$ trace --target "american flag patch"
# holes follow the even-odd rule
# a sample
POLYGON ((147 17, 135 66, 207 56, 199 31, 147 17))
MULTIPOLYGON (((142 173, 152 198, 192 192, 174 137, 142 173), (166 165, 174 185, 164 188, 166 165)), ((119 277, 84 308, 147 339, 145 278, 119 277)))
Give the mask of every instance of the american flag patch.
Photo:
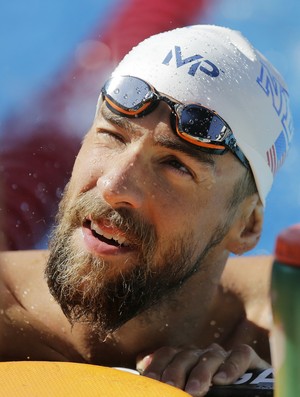
POLYGON ((280 167, 284 161, 287 150, 288 149, 286 139, 284 132, 285 131, 282 131, 270 149, 266 152, 268 164, 273 174, 274 175, 280 167))

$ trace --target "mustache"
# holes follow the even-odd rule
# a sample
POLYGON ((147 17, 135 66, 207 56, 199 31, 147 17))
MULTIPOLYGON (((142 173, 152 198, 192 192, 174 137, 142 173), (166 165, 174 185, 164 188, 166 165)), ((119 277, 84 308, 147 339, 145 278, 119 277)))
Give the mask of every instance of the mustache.
POLYGON ((69 204, 67 189, 61 201, 57 218, 57 224, 65 224, 67 228, 73 229, 73 230, 85 223, 87 220, 91 220, 95 222, 100 221, 106 226, 118 229, 129 240, 131 245, 135 245, 140 246, 146 244, 149 248, 149 244, 154 246, 157 241, 157 236, 153 225, 134 210, 122 207, 117 209, 113 208, 100 197, 96 195, 94 191, 91 190, 80 194, 73 204, 69 204))

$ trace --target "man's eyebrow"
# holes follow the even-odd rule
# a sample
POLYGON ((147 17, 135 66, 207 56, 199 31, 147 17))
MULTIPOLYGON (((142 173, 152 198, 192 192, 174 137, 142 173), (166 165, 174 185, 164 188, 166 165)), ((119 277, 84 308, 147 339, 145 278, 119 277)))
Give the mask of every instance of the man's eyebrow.
POLYGON ((135 129, 133 124, 125 117, 120 115, 118 115, 110 111, 105 104, 102 104, 101 108, 100 109, 100 114, 105 120, 105 121, 109 122, 114 125, 133 134, 135 133, 135 129))
POLYGON ((188 156, 196 160, 201 163, 205 163, 215 167, 215 161, 214 156, 208 153, 201 151, 201 149, 196 146, 189 143, 184 142, 181 138, 174 136, 175 139, 171 139, 168 137, 162 135, 156 138, 156 145, 157 145, 173 150, 183 153, 188 156))

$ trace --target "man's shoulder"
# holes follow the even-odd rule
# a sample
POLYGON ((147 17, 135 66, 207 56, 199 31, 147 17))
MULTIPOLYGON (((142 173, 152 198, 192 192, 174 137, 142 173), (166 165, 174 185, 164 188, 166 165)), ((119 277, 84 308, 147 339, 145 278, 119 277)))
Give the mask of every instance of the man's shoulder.
POLYGON ((44 271, 49 252, 42 250, 31 250, 29 251, 10 251, 2 252, 0 256, 0 281, 4 290, 10 291, 15 298, 21 302, 26 300, 28 294, 33 293, 38 290, 40 295, 47 292, 47 286, 44 277, 44 271))
POLYGON ((2 359, 10 360, 15 359, 41 359, 45 357, 56 359, 61 359, 62 353, 59 353, 59 345, 66 345, 62 341, 65 334, 65 339, 69 339, 67 330, 63 333, 61 329, 70 327, 60 308, 49 292, 44 275, 44 271, 48 255, 48 251, 15 251, 1 253, 0 258, 0 310, 1 314, 0 319, 0 355, 2 359))
POLYGON ((244 305, 248 319, 265 328, 269 328, 271 319, 270 314, 270 285, 273 257, 271 256, 247 256, 243 257, 234 257, 229 259, 224 270, 221 281, 221 285, 224 291, 229 291, 236 295, 244 305))
POLYGON ((230 257, 227 262, 222 277, 222 284, 229 287, 230 286, 235 288, 238 290, 242 289, 243 291, 246 286, 246 291, 251 291, 252 292, 255 288, 257 281, 261 288, 265 289, 269 285, 272 267, 273 260, 273 256, 245 256, 243 257, 230 257))
POLYGON ((44 267, 47 260, 49 254, 48 250, 26 250, 22 251, 20 250, 18 251, 7 251, 1 252, 0 257, 1 265, 1 269, 5 268, 5 271, 9 271, 16 267, 25 267, 29 270, 34 266, 36 270, 39 267, 44 267))

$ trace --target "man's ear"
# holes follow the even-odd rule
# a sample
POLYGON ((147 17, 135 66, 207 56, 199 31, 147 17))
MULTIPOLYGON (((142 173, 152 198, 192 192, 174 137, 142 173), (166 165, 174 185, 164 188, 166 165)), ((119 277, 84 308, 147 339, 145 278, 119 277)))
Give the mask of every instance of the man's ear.
POLYGON ((254 248, 258 242, 261 234, 264 216, 264 208, 258 195, 259 194, 254 194, 242 200, 244 201, 238 206, 231 229, 229 233, 229 238, 227 246, 228 250, 236 255, 240 255, 254 248))

